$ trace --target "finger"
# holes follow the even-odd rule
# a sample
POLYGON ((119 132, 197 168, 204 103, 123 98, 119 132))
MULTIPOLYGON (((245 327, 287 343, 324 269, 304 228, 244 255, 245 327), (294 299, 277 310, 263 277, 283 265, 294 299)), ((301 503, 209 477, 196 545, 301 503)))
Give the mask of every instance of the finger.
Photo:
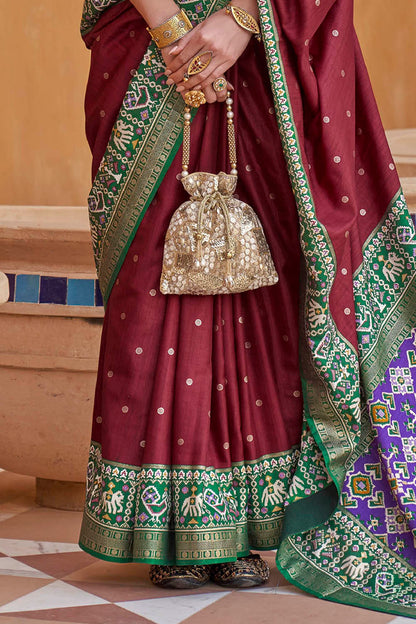
POLYGON ((174 64, 168 63, 165 73, 168 77, 168 83, 171 84, 181 82, 193 58, 205 51, 195 42, 190 42, 188 46, 179 54, 174 64))
POLYGON ((167 57, 167 67, 166 72, 170 79, 175 74, 179 74, 181 78, 188 68, 188 67, 193 58, 199 54, 207 51, 207 47, 203 48, 201 43, 195 38, 189 40, 188 44, 181 50, 171 58, 167 57))
POLYGON ((162 54, 165 65, 165 75, 168 76, 172 73, 171 69, 169 68, 174 61, 175 57, 179 55, 186 43, 182 41, 186 36, 183 39, 176 43, 166 47, 162 49, 162 54))
MULTIPOLYGON (((215 70, 221 60, 213 58, 205 69, 195 74, 190 75, 188 79, 184 81, 184 75, 188 72, 189 66, 192 61, 183 66, 176 72, 170 75, 169 78, 174 80, 178 86, 185 86, 188 90, 194 89, 197 84, 208 83, 207 79, 215 70)), ((204 53, 200 51, 197 56, 204 53)))
POLYGON ((219 102, 224 102, 227 98, 227 89, 224 89, 219 92, 216 92, 217 100, 219 102))
MULTIPOLYGON (((177 88, 177 91, 181 93, 182 98, 185 100, 187 93, 188 95, 189 90, 182 87, 181 88, 177 88)), ((201 86, 199 85, 195 87, 194 90, 197 90, 202 91, 201 86)))
POLYGON ((193 31, 191 31, 186 34, 179 40, 167 48, 166 53, 167 51, 167 64, 170 65, 176 62, 174 61, 188 44, 193 35, 193 31))
MULTIPOLYGON (((217 95, 213 89, 212 89, 211 93, 208 89, 202 90, 199 86, 194 90, 198 90, 203 91, 207 103, 213 103, 217 101, 217 99, 216 95, 217 95)), ((186 104, 186 99, 185 99, 188 92, 188 90, 181 92, 181 95, 185 102, 186 104)))
MULTIPOLYGON (((218 90, 214 88, 215 83, 218 78, 223 78, 221 79, 225 80, 225 76, 220 76, 216 79, 215 79, 211 85, 213 90, 216 94, 217 101, 222 102, 227 98, 228 87, 227 86, 219 91, 218 90)), ((228 84, 226 81, 226 85, 228 84)))
POLYGON ((212 86, 213 85, 209 85, 203 89, 206 99, 208 103, 213 103, 217 101, 217 94, 214 90, 212 86))
MULTIPOLYGON (((211 84, 216 77, 222 73, 222 72, 218 70, 219 63, 221 63, 221 59, 216 59, 214 58, 211 62, 206 69, 192 76, 184 83, 182 74, 181 79, 177 83, 178 87, 184 86, 188 90, 196 89, 196 85, 202 85, 203 88, 211 84)), ((177 76, 173 75, 169 78, 174 78, 177 76)), ((179 72, 178 75, 179 78, 179 72)))
MULTIPOLYGON (((209 84, 211 84, 216 78, 225 74, 225 72, 235 63, 232 61, 228 61, 224 62, 218 61, 218 63, 214 66, 212 71, 210 75, 209 75, 204 79, 203 75, 204 71, 199 74, 200 78, 199 82, 203 89, 209 84)), ((187 82, 186 85, 188 85, 190 81, 187 82)))
POLYGON ((168 56, 167 63, 168 68, 171 73, 175 72, 183 65, 189 63, 192 58, 196 55, 199 50, 208 49, 207 47, 203 48, 204 44, 200 36, 199 32, 201 25, 197 25, 193 30, 188 33, 173 46, 168 56))
MULTIPOLYGON (((206 51, 207 50, 197 49, 193 49, 191 55, 186 58, 185 62, 181 64, 177 70, 170 73, 167 82, 169 84, 175 83, 179 86, 182 82, 184 86, 185 84, 183 79, 185 74, 186 74, 191 63, 194 58, 206 51)), ((193 79, 193 81, 198 80, 197 76, 201 75, 199 73, 189 77, 188 81, 193 79)), ((212 61, 208 66, 209 67, 211 65, 212 61)), ((183 53, 185 54, 186 49, 183 53)), ((171 69, 169 66, 169 70, 171 69)))

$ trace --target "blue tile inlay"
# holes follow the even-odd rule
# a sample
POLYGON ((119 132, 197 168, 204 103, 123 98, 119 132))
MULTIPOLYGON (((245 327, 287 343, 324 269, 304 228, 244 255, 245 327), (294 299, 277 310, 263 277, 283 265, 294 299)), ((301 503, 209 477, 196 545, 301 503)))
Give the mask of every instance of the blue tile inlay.
POLYGON ((68 278, 67 303, 68 305, 89 306, 94 306, 95 300, 95 279, 74 279, 68 278))
POLYGON ((82 279, 62 277, 7 273, 6 275, 9 283, 9 302, 25 303, 86 306, 99 308, 104 306, 102 296, 97 279, 82 279))
POLYGON ((67 288, 67 278, 61 277, 42 276, 40 283, 40 292, 39 303, 47 303, 64 305, 66 304, 67 288))
POLYGON ((39 293, 40 275, 31 275, 23 274, 16 276, 15 297, 15 302, 38 303, 39 299, 39 293))
POLYGON ((103 300, 101 291, 99 286, 99 282, 97 279, 95 282, 95 305, 99 307, 103 306, 103 300))
POLYGON ((14 301, 15 287, 15 283, 16 275, 14 274, 6 274, 7 279, 8 277, 9 287, 9 297, 8 301, 12 302, 14 301))

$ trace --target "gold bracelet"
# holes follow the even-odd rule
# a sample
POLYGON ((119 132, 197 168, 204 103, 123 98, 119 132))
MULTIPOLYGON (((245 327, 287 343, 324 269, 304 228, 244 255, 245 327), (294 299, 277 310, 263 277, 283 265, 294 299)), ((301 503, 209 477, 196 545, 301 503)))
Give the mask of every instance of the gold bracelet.
POLYGON ((178 13, 162 24, 152 29, 147 28, 147 30, 158 47, 160 49, 167 47, 180 39, 186 34, 193 29, 193 27, 185 12, 181 9, 178 13))
POLYGON ((253 34, 258 41, 261 41, 261 36, 260 29, 258 23, 254 17, 244 9, 239 7, 233 6, 230 1, 225 8, 227 14, 232 16, 238 25, 245 30, 253 34))

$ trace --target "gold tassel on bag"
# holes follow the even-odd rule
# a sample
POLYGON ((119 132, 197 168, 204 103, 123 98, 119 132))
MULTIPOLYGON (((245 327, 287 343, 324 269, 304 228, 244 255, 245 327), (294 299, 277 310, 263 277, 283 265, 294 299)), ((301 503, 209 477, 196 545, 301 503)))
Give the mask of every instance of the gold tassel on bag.
POLYGON ((202 92, 190 91, 187 95, 187 105, 184 111, 184 134, 183 141, 182 184, 191 197, 174 212, 166 235, 160 289, 163 294, 184 294, 207 295, 236 293, 274 284, 279 280, 259 218, 251 207, 233 196, 237 183, 237 170, 235 136, 232 107, 233 101, 228 92, 226 101, 227 113, 227 135, 231 170, 229 175, 223 172, 216 174, 201 172, 188 173, 190 153, 190 106, 199 106, 205 99, 202 92))

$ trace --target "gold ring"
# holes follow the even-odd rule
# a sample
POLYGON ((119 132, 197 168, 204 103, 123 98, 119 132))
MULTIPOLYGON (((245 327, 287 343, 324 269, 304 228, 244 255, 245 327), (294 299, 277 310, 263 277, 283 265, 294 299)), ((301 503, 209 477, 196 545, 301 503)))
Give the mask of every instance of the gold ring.
POLYGON ((213 55, 213 51, 205 51, 200 54, 196 55, 190 62, 187 69, 186 73, 184 74, 183 81, 185 82, 189 80, 190 76, 198 74, 208 67, 212 59, 213 55))
POLYGON ((227 81, 226 81, 225 77, 218 77, 212 84, 212 86, 215 92, 220 92, 226 89, 227 85, 227 81))
POLYGON ((186 104, 191 107, 197 108, 201 105, 206 103, 206 99, 204 94, 202 91, 198 90, 191 90, 184 95, 184 99, 186 104))

